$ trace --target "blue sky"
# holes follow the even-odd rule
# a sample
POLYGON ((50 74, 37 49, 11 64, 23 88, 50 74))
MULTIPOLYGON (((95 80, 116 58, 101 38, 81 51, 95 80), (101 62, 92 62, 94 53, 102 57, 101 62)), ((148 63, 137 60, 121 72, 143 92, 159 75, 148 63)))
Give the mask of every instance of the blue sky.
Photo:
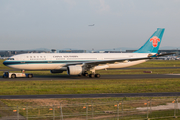
POLYGON ((0 0, 0 7, 0 50, 17 50, 26 49, 47 48, 64 49, 62 48, 90 49, 94 48, 95 50, 100 49, 109 49, 125 47, 132 48, 140 48, 158 27, 166 28, 161 46, 161 47, 170 46, 180 48, 179 42, 180 16, 180 0, 0 0), (93 27, 87 26, 91 24, 96 24, 93 27))

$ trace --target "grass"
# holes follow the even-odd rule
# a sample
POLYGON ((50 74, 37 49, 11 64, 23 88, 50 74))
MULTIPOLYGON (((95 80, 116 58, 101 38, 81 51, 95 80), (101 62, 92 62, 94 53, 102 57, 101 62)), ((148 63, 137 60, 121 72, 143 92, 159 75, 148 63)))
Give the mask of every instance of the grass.
POLYGON ((134 68, 139 68, 154 67, 180 67, 180 60, 150 60, 144 63, 133 66, 131 67, 134 68))
POLYGON ((125 104, 129 103, 132 108, 136 107, 140 107, 140 106, 135 105, 134 103, 137 102, 141 103, 141 107, 142 107, 144 107, 144 103, 148 101, 146 100, 151 100, 154 106, 155 105, 162 105, 162 103, 170 103, 175 99, 178 97, 126 97, 122 98, 118 97, 105 97, 103 98, 70 98, 52 99, 18 99, 0 99, 0 101, 2 101, 7 104, 5 105, 12 106, 49 106, 47 105, 51 106, 57 104, 59 105, 61 103, 62 105, 67 104, 67 105, 72 104, 72 105, 81 104, 86 104, 86 103, 90 104, 109 103, 117 104, 117 103, 122 102, 123 99, 124 104, 125 104))
POLYGON ((8 67, 4 65, 3 66, 3 62, 6 60, 0 60, 0 69, 12 69, 8 67))
MULTIPOLYGON (((55 81, 1 81, 0 88, 0 95, 29 95, 38 94, 36 95, 45 94, 82 94, 105 93, 135 93, 158 92, 180 92, 180 83, 179 79, 172 79, 131 79, 133 80, 127 79, 123 79, 117 80, 113 79, 93 80, 73 80, 65 81, 67 80, 55 81)), ((120 74, 146 74, 142 71, 151 71, 155 74, 163 74, 176 73, 180 73, 180 69, 146 69, 148 67, 180 67, 180 61, 172 61, 154 60, 150 60, 150 61, 131 67, 135 68, 139 68, 141 67, 145 69, 129 69, 109 70, 107 71, 101 70, 97 72, 103 75, 120 74)), ((56 103, 62 102, 65 104, 73 104, 97 102, 108 102, 121 101, 122 98, 85 98, 83 99, 55 99, 56 103)), ((20 106, 27 105, 31 106, 41 104, 36 102, 24 100, 0 100, 9 106, 20 106)), ((42 75, 58 75, 56 74, 52 74, 48 71, 27 71, 27 73, 32 72, 35 76, 42 75)), ((159 114, 164 115, 173 111, 158 111, 158 113, 153 111, 151 117, 155 117, 159 114)), ((145 101, 151 98, 140 97, 138 98, 123 98, 125 101, 132 100, 141 100, 145 101)), ((0 69, 12 69, 7 67, 2 64, 3 60, 0 60, 0 69)), ((22 115, 25 115, 25 111, 20 111, 22 115)), ((174 120, 174 118, 166 118, 169 120, 174 120)), ((101 107, 98 109, 106 109, 105 107, 101 107)), ((37 111, 31 114, 35 114, 39 112, 37 111)), ((137 116, 138 119, 143 117, 137 116)), ((0 75, 4 72, 0 71, 0 75)), ((132 105, 127 107, 134 107, 132 105)), ((62 73, 66 75, 66 72, 62 73)), ((162 99, 159 96, 158 99, 162 99)), ((146 116, 144 114, 143 118, 146 116)), ((46 103, 47 105, 47 100, 46 103)))
POLYGON ((180 82, 178 78, 171 79, 169 78, 167 79, 119 79, 121 80, 115 79, 106 79, 100 80, 102 79, 96 80, 67 80, 63 80, 59 81, 55 80, 51 81, 1 81, 0 90, 0 95, 29 95, 38 94, 36 95, 45 94, 85 94, 106 93, 137 93, 158 92, 179 92, 180 90, 180 82))
MULTIPOLYGON (((27 107, 25 106, 29 106, 28 111, 28 115, 35 115, 39 116, 46 115, 48 114, 52 116, 53 112, 48 109, 53 107, 54 100, 56 104, 55 107, 56 115, 60 116, 60 111, 58 107, 60 102, 62 103, 63 109, 63 113, 66 114, 71 115, 75 113, 76 113, 76 115, 80 114, 80 112, 84 112, 85 114, 86 109, 83 109, 83 106, 86 106, 86 103, 91 106, 93 102, 94 117, 110 116, 114 115, 115 118, 117 114, 116 112, 117 110, 116 104, 122 102, 122 98, 78 98, 76 99, 44 99, 44 104, 43 108, 41 103, 37 100, 30 100, 26 99, 20 100, 1 100, 9 106, 15 106, 15 108, 14 109, 18 108, 16 106, 19 106, 19 110, 21 115, 25 116, 27 111, 22 109, 27 107), (102 111, 113 111, 116 113, 110 114, 106 114, 102 111), (47 102, 52 103, 49 105, 47 105, 47 102)), ((124 117, 122 118, 129 120, 134 118, 139 119, 146 118, 147 116, 146 111, 144 112, 139 111, 135 110, 137 107, 145 107, 147 106, 143 104, 147 102, 147 99, 152 99, 151 103, 152 105, 153 106, 157 106, 163 104, 170 103, 175 99, 172 97, 150 97, 152 98, 144 97, 135 97, 133 98, 123 98, 123 109, 124 117), (131 115, 131 111, 133 111, 137 114, 131 115)), ((152 118, 161 119, 158 117, 168 117, 166 118, 169 119, 173 120, 172 116, 175 114, 173 114, 174 110, 156 111, 150 111, 149 109, 149 117, 152 118), (172 117, 168 118, 170 116, 172 117)), ((91 117, 92 107, 90 106, 88 108, 89 118, 91 117)), ((121 103, 120 105, 119 113, 120 117, 122 113, 121 107, 121 103)), ((178 111, 176 115, 180 116, 180 112, 179 114, 178 111)))

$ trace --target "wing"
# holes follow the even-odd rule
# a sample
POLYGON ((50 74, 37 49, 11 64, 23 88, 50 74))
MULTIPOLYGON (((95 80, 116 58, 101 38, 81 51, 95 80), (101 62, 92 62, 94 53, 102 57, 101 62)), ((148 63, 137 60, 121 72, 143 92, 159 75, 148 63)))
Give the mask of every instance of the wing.
POLYGON ((100 64, 111 64, 121 62, 135 61, 139 60, 152 59, 149 57, 145 57, 143 58, 136 58, 122 59, 108 60, 93 61, 79 62, 68 63, 63 67, 66 67, 72 65, 85 65, 96 66, 100 64))
POLYGON ((68 63, 63 67, 66 67, 72 65, 85 65, 96 66, 100 64, 113 64, 121 62, 135 61, 139 60, 143 60, 152 59, 162 56, 174 54, 176 53, 167 53, 165 54, 159 54, 151 55, 151 54, 146 57, 138 58, 132 58, 122 59, 108 60, 93 61, 89 61, 79 62, 68 63))

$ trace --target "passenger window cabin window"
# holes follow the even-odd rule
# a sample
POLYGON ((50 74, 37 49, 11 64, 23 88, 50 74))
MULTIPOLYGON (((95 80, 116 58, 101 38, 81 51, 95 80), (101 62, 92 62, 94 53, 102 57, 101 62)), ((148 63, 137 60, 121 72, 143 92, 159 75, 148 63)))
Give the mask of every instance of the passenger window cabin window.
POLYGON ((29 57, 32 58, 32 56, 29 57))
POLYGON ((6 60, 14 60, 14 58, 9 58, 6 60))

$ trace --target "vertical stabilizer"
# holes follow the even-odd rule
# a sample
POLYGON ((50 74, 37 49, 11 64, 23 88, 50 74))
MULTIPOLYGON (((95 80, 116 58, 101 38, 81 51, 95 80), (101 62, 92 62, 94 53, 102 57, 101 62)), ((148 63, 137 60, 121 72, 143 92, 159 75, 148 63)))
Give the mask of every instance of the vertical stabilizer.
POLYGON ((141 48, 134 52, 135 53, 157 53, 159 49, 160 44, 162 40, 163 34, 165 29, 163 28, 157 28, 157 32, 156 30, 153 34, 148 40, 141 48))

